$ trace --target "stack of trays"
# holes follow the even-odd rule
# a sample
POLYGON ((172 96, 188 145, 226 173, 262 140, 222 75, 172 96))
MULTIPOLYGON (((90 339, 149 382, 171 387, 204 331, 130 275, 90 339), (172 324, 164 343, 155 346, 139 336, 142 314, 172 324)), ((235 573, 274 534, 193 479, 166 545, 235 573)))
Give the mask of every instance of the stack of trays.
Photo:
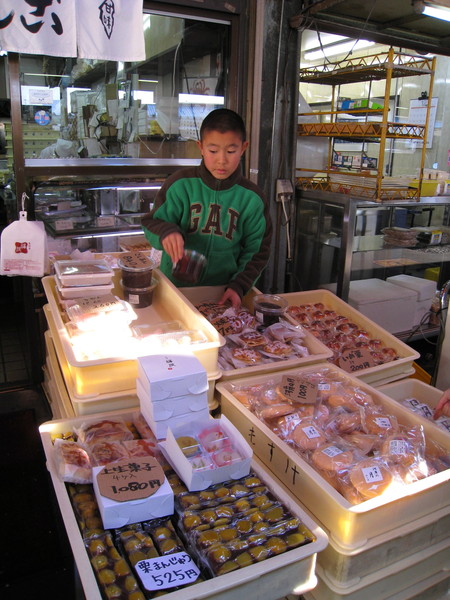
POLYGON ((209 419, 208 394, 208 381, 207 372, 198 359, 190 353, 169 355, 157 354, 138 358, 138 377, 136 381, 136 388, 142 414, 158 439, 165 439, 169 425, 173 427, 181 422, 205 419, 209 419))
POLYGON ((100 259, 93 260, 60 260, 54 262, 56 286, 62 298, 69 299, 85 297, 102 296, 111 293, 113 286, 113 279, 114 272, 104 260, 100 259))

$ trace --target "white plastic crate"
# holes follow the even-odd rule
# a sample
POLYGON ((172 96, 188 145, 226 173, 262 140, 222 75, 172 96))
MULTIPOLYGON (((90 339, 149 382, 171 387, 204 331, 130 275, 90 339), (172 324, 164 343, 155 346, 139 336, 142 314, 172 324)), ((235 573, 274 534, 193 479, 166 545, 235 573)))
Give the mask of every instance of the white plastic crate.
MULTIPOLYGON (((190 586, 182 590, 171 592, 164 596, 167 600, 196 600, 200 599, 233 600, 239 595, 249 600, 275 600, 291 592, 301 594, 311 589, 316 585, 315 566, 317 554, 326 547, 328 541, 325 533, 309 516, 260 462, 256 458, 252 464, 252 469, 259 475, 278 498, 283 501, 293 514, 299 517, 315 536, 316 540, 309 544, 225 575, 190 586)), ((89 419, 120 417, 131 419, 134 413, 119 411, 115 411, 88 417, 52 421, 42 424, 39 429, 48 467, 69 540, 85 594, 89 600, 101 600, 101 596, 72 508, 65 484, 58 477, 53 461, 52 435, 69 431, 89 419)))
POLYGON ((375 572, 371 575, 362 579, 356 586, 338 586, 329 581, 317 565, 318 585, 305 596, 306 600, 394 600, 405 600, 412 597, 411 591, 418 588, 433 577, 444 579, 448 574, 448 558, 450 554, 450 540, 448 539, 416 553, 405 559, 393 562, 389 566, 375 572))
MULTIPOLYGON (((374 538, 442 509, 450 507, 450 469, 441 472, 402 487, 392 495, 382 495, 356 505, 350 503, 292 448, 263 423, 234 396, 232 390, 233 385, 257 385, 287 374, 293 375, 320 369, 322 364, 252 377, 242 378, 217 383, 216 390, 222 411, 251 444, 255 454, 292 492, 298 499, 325 528, 330 538, 342 548, 357 551, 365 546, 374 538)), ((418 421, 413 413, 377 390, 333 365, 327 364, 327 368, 335 371, 352 385, 358 387, 371 395, 375 402, 383 407, 403 424, 417 425, 418 421)), ((425 434, 450 452, 450 438, 445 432, 421 420, 425 434)))
MULTIPOLYGON (((310 333, 305 331, 304 345, 308 348, 309 355, 305 357, 298 357, 283 361, 275 361, 258 366, 244 367, 236 369, 222 370, 221 377, 222 380, 250 375, 260 374, 287 369, 294 367, 323 362, 332 356, 332 352, 326 346, 310 333)), ((180 292, 184 295, 195 311, 197 305, 206 301, 217 302, 221 297, 225 289, 223 286, 198 286, 200 287, 180 288, 180 292)), ((253 297, 261 292, 256 288, 252 288, 242 300, 242 304, 253 313, 253 297)))
MULTIPOLYGON (((59 340, 72 378, 74 393, 81 397, 89 397, 93 395, 123 392, 127 392, 134 387, 137 376, 137 367, 136 358, 139 354, 138 347, 135 356, 111 356, 100 359, 82 359, 76 356, 63 317, 58 301, 54 275, 42 278, 43 285, 53 321, 49 322, 53 338, 59 340)), ((208 341, 190 346, 194 355, 198 358, 212 379, 221 376, 217 364, 218 349, 225 341, 211 324, 187 303, 181 293, 160 271, 154 270, 154 276, 158 281, 151 306, 137 310, 138 319, 133 321, 133 325, 178 321, 188 330, 201 331, 208 341)), ((119 297, 123 296, 119 280, 119 272, 115 270, 113 294, 119 297)))
MULTIPOLYGON (((60 398, 54 403, 62 406, 59 418, 82 415, 93 414, 110 410, 127 410, 139 407, 139 400, 136 389, 136 378, 132 389, 106 393, 101 393, 100 386, 97 393, 82 395, 77 394, 72 374, 59 337, 50 333, 54 332, 53 317, 49 310, 48 306, 44 306, 44 312, 50 327, 46 341, 53 350, 50 361, 54 365, 48 367, 54 371, 59 368, 63 379, 64 390, 67 398, 60 398)), ((208 405, 210 410, 216 408, 218 404, 214 397, 215 382, 220 377, 220 372, 208 377, 208 405)), ((53 395, 57 398, 62 394, 58 393, 61 386, 57 385, 53 395)), ((48 387, 50 392, 51 383, 48 387)))
MULTIPOLYGON (((289 306, 321 302, 327 307, 348 318, 362 329, 366 330, 372 338, 380 339, 385 345, 394 349, 401 358, 381 365, 359 370, 354 374, 366 383, 379 386, 389 382, 407 377, 414 373, 413 363, 421 356, 417 352, 345 302, 328 290, 320 289, 310 291, 279 294, 288 301, 289 306)), ((291 323, 297 323, 294 318, 290 317, 291 323)))

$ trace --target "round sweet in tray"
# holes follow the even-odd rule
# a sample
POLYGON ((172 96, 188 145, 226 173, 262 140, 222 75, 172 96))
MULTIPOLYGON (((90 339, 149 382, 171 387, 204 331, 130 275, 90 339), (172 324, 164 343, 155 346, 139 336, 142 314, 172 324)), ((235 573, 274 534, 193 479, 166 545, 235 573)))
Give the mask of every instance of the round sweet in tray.
POLYGON ((316 449, 312 454, 312 461, 315 466, 322 470, 329 471, 338 471, 349 467, 352 463, 354 459, 353 454, 350 450, 346 450, 331 442, 316 449))
POLYGON ((280 341, 273 341, 266 343, 263 347, 263 351, 269 354, 275 355, 281 357, 286 356, 292 353, 292 348, 290 345, 280 341))
POLYGON ((246 347, 254 347, 263 346, 267 341, 266 337, 257 331, 253 330, 242 333, 239 338, 246 347))
POLYGON ((358 431, 354 431, 342 435, 343 439, 350 445, 361 451, 364 454, 368 454, 374 449, 377 440, 376 436, 358 431))
POLYGON ((378 496, 386 490, 392 482, 393 476, 385 462, 374 458, 368 458, 359 462, 350 469, 349 476, 351 482, 355 489, 366 499, 372 498, 378 496))
POLYGON ((325 435, 312 419, 303 419, 292 432, 289 437, 301 450, 313 450, 325 443, 326 439, 325 435))
POLYGON ((365 412, 364 425, 368 433, 379 435, 387 435, 396 432, 398 429, 398 423, 396 418, 392 415, 388 415, 380 413, 374 412, 365 412))
POLYGON ((181 449, 183 453, 186 457, 192 457, 200 452, 200 447, 198 441, 192 436, 180 436, 176 438, 176 440, 178 445, 181 449))
POLYGON ((416 460, 417 454, 417 450, 411 440, 405 435, 399 434, 389 435, 383 442, 380 450, 383 457, 387 459, 391 463, 398 464, 407 467, 413 464, 416 460))
POLYGON ((262 356, 260 352, 251 348, 233 348, 232 353, 233 357, 237 360, 245 363, 251 365, 260 363, 262 360, 262 356))
POLYGON ((350 412, 358 411, 359 407, 358 403, 349 395, 345 394, 330 394, 327 399, 328 405, 333 408, 342 408, 350 412))

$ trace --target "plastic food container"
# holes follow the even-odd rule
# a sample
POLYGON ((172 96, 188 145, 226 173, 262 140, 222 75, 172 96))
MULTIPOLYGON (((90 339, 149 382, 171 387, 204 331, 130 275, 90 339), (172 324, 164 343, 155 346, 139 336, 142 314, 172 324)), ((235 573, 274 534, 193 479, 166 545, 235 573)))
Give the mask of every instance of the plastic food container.
MULTIPOLYGON (((328 541, 325 533, 287 491, 259 461, 253 459, 252 468, 271 490, 295 516, 299 518, 314 535, 317 540, 279 555, 209 580, 197 583, 176 591, 170 591, 163 597, 169 600, 193 600, 198 599, 233 600, 240 594, 248 600, 274 600, 291 593, 300 594, 312 589, 316 584, 315 567, 317 554, 325 548, 328 541)), ((65 483, 59 479, 55 466, 51 437, 56 434, 66 432, 86 422, 88 417, 50 421, 41 425, 39 429, 48 467, 57 499, 86 598, 90 600, 101 600, 102 597, 87 553, 80 532, 65 483)), ((132 420, 136 413, 117 411, 92 415, 92 419, 117 417, 132 420)))
POLYGON ((185 250, 183 258, 174 265, 172 273, 174 277, 183 282, 194 284, 198 282, 205 266, 207 262, 205 256, 193 250, 185 250))
POLYGON ((254 309, 254 313, 257 319, 267 327, 279 321, 280 317, 285 313, 288 303, 283 297, 276 295, 263 294, 254 296, 253 301, 254 309))
POLYGON ((144 254, 136 251, 137 252, 128 252, 119 258, 118 265, 122 271, 122 281, 124 287, 132 289, 142 289, 151 287, 153 285, 152 274, 155 265, 154 261, 144 254))
POLYGON ((99 285, 110 283, 114 273, 105 260, 84 260, 80 261, 72 260, 61 260, 54 263, 56 273, 62 285, 67 287, 74 286, 99 285))
MULTIPOLYGON (((343 549, 356 552, 366 546, 370 540, 390 531, 393 537, 398 528, 450 506, 450 469, 435 474, 401 487, 393 493, 376 497, 355 505, 350 503, 292 448, 252 413, 233 394, 233 383, 240 386, 261 384, 269 380, 274 381, 285 374, 294 375, 321 369, 321 364, 251 377, 239 378, 216 384, 216 393, 220 400, 222 412, 251 443, 254 453, 291 491, 327 531, 328 535, 343 549)), ((375 402, 385 408, 388 413, 395 416, 399 423, 413 426, 422 425, 426 437, 450 452, 450 442, 448 434, 422 418, 418 417, 408 409, 381 392, 328 362, 327 368, 346 378, 353 387, 357 387, 371 395, 375 402)))
POLYGON ((151 278, 151 285, 147 287, 139 288, 132 287, 126 286, 123 280, 121 282, 123 289, 124 295, 124 299, 130 303, 134 308, 144 308, 149 306, 152 304, 154 291, 158 282, 156 278, 151 278))

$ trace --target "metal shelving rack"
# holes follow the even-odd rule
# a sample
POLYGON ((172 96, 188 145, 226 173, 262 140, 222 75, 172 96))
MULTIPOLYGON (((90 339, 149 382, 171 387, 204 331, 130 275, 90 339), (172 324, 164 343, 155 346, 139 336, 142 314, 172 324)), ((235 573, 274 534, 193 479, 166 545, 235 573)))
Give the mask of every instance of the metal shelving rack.
POLYGON ((300 113, 298 117, 328 118, 327 122, 298 123, 298 136, 320 136, 330 138, 326 169, 320 169, 311 177, 312 168, 297 168, 297 188, 305 190, 328 191, 349 194, 376 202, 403 200, 419 201, 425 161, 426 143, 431 104, 435 64, 436 59, 396 52, 391 47, 387 52, 355 58, 351 57, 339 63, 329 63, 300 70, 300 83, 311 83, 332 86, 331 110, 318 112, 300 113), (425 124, 414 124, 389 121, 390 95, 392 78, 428 75, 430 79, 427 95, 428 99, 425 124), (387 139, 413 139, 422 141, 421 158, 417 188, 409 187, 407 178, 385 177, 384 172, 384 160, 387 139), (379 142, 379 157, 376 169, 361 168, 341 171, 333 167, 333 142, 335 138, 356 141, 379 142), (341 85, 352 83, 378 81, 385 80, 384 97, 384 104, 382 108, 340 109, 338 105, 338 93, 341 85), (347 122, 338 121, 344 115, 351 115, 355 117, 363 117, 365 121, 347 122), (379 116, 380 121, 369 121, 368 117, 379 116))

